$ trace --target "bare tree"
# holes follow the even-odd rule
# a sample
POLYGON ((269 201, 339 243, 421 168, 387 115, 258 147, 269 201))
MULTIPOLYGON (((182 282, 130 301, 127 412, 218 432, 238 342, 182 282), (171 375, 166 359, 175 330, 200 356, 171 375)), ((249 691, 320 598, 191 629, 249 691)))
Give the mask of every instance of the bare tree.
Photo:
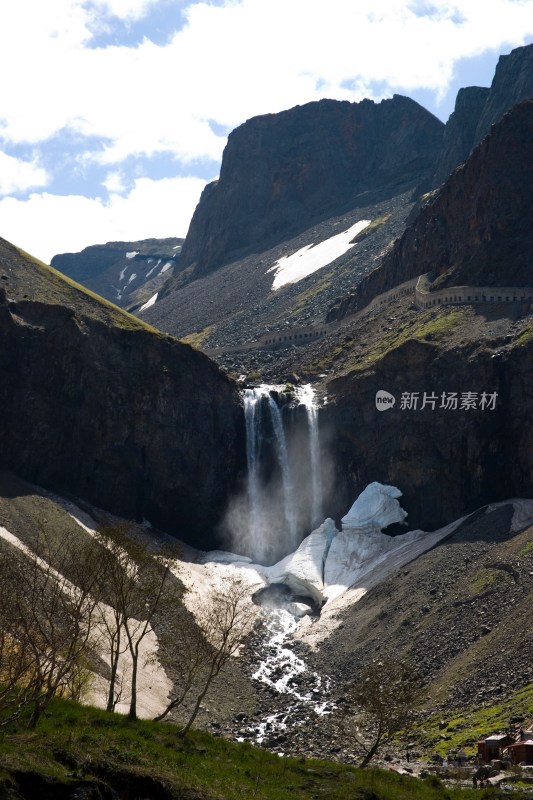
POLYGON ((141 644, 152 629, 155 616, 164 612, 164 606, 172 606, 181 600, 181 592, 171 578, 169 559, 163 555, 152 555, 145 544, 135 537, 127 526, 108 526, 97 531, 97 540, 102 547, 102 578, 100 598, 105 597, 111 609, 100 610, 102 625, 110 653, 111 671, 106 710, 113 711, 122 693, 122 686, 119 682, 119 660, 127 651, 131 660, 131 676, 129 718, 137 719, 137 685, 141 644))
POLYGON ((90 648, 94 626, 96 601, 92 593, 97 581, 98 566, 90 546, 82 548, 70 546, 69 541, 57 542, 47 530, 41 529, 36 540, 35 552, 23 547, 13 551, 2 565, 2 658, 0 672, 8 676, 12 688, 11 699, 20 706, 32 704, 30 726, 35 727, 41 715, 54 696, 71 694, 74 686, 80 686, 79 678, 86 662, 86 656, 90 648))
POLYGON ((192 709, 185 723, 179 730, 179 735, 185 738, 197 716, 203 701, 214 681, 228 661, 235 655, 247 636, 252 630, 258 620, 258 609, 250 601, 250 588, 240 581, 236 582, 222 592, 213 591, 199 602, 202 608, 195 613, 195 623, 189 623, 188 630, 182 630, 183 638, 180 652, 176 656, 181 668, 182 678, 179 689, 162 713, 156 717, 156 721, 163 719, 173 710, 183 705, 187 697, 192 694, 194 698, 192 709))
POLYGON ((159 715, 155 717, 155 721, 161 721, 172 711, 182 706, 201 681, 201 676, 205 674, 206 666, 212 651, 212 647, 206 639, 202 630, 191 615, 182 614, 178 626, 178 645, 172 654, 172 660, 175 671, 179 676, 175 693, 164 710, 159 715))
POLYGON ((107 694, 106 711, 113 712, 122 696, 123 681, 119 676, 119 661, 129 647, 124 635, 124 617, 129 614, 137 591, 137 568, 124 546, 127 540, 126 528, 107 526, 98 529, 95 537, 101 548, 100 555, 102 566, 100 577, 98 615, 106 650, 110 660, 110 676, 107 694))
POLYGON ((343 735, 354 741, 361 755, 360 769, 366 767, 382 746, 391 740, 400 731, 408 726, 417 692, 418 684, 418 677, 412 665, 404 661, 376 661, 363 669, 358 680, 350 686, 347 693, 349 705, 339 723, 343 735))
POLYGON ((35 690, 34 681, 36 673, 34 656, 30 649, 18 634, 17 615, 14 606, 17 588, 14 580, 13 559, 21 558, 20 554, 3 552, 0 556, 0 725, 4 725, 19 716, 23 708, 31 701, 35 690))

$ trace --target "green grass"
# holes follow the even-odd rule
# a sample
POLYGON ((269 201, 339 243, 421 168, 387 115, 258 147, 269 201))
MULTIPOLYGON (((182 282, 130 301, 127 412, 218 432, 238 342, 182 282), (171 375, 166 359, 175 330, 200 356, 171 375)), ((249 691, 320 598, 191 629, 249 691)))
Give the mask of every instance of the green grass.
POLYGON ((530 326, 523 331, 514 343, 513 346, 517 346, 524 345, 530 342, 533 338, 533 326, 530 326))
POLYGON ((420 313, 413 322, 395 330, 388 332, 368 350, 361 360, 355 365, 355 369, 364 369, 382 359, 386 354, 399 347, 409 340, 415 340, 420 342, 437 343, 455 330, 465 318, 465 310, 442 311, 437 313, 430 311, 420 313))
POLYGON ((33 266, 46 278, 60 288, 64 288, 65 283, 69 288, 79 292, 91 301, 95 301, 102 309, 109 321, 114 325, 121 328, 131 330, 144 330, 162 337, 168 338, 168 336, 152 326, 146 323, 93 292, 55 269, 17 247, 16 249, 23 258, 33 266))
POLYGON ((370 800, 430 800, 480 797, 474 792, 445 788, 437 781, 423 781, 381 770, 360 771, 351 766, 330 762, 292 757, 280 757, 246 743, 237 744, 196 731, 183 741, 176 734, 176 728, 170 724, 141 721, 132 724, 127 718, 62 700, 55 700, 35 731, 29 731, 22 722, 0 734, 0 790, 14 770, 33 771, 65 784, 72 783, 81 776, 112 782, 114 775, 128 773, 130 777, 148 775, 165 785, 175 798, 263 798, 270 800, 282 800, 324 797, 333 800, 358 798, 370 800))
POLYGON ((188 344, 195 348, 200 348, 213 332, 215 329, 215 324, 208 326, 199 331, 194 332, 185 336, 181 337, 180 341, 184 343, 188 344))
POLYGON ((386 355, 410 340, 415 340, 436 345, 456 330, 464 320, 466 313, 466 309, 456 309, 448 311, 442 309, 438 311, 433 310, 418 313, 413 320, 385 333, 363 353, 355 359, 352 352, 354 347, 360 343, 357 339, 352 339, 339 345, 325 357, 308 365, 311 370, 320 371, 330 368, 334 362, 344 357, 343 372, 363 370, 374 365, 386 355))
POLYGON ((463 748, 468 755, 477 752, 477 741, 481 738, 492 733, 503 731, 508 727, 510 717, 516 714, 520 714, 528 719, 533 716, 533 683, 529 683, 500 702, 486 707, 465 709, 460 713, 453 713, 446 715, 439 714, 416 726, 413 732, 419 743, 426 751, 430 750, 444 756, 448 751, 463 748), (441 730, 438 725, 442 719, 447 727, 441 730))
POLYGON ((531 541, 526 544, 524 548, 522 548, 518 554, 519 557, 523 557, 529 553, 533 552, 533 541, 531 541))
POLYGON ((298 294, 294 305, 291 310, 290 314, 296 314, 300 312, 320 294, 330 286, 333 280, 334 274, 331 270, 322 274, 320 279, 312 286, 298 294))
POLYGON ((508 572, 501 570, 489 568, 481 568, 471 581, 469 587, 473 595, 477 595, 489 588, 498 585, 509 585, 513 584, 513 578, 508 572))

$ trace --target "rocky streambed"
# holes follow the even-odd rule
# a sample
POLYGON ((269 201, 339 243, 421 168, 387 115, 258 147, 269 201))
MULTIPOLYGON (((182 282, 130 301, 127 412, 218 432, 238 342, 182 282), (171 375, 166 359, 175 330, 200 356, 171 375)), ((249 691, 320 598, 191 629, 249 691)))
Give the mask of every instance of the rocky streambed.
POLYGON ((241 729, 239 738, 278 749, 291 741, 293 749, 298 747, 298 728, 307 725, 313 716, 320 717, 331 713, 334 707, 331 697, 331 678, 310 669, 303 656, 298 653, 292 637, 300 621, 288 612, 282 609, 265 611, 265 627, 266 637, 254 643, 255 661, 259 665, 250 677, 269 691, 271 697, 278 695, 281 701, 281 709, 265 716, 258 724, 254 722, 241 729))

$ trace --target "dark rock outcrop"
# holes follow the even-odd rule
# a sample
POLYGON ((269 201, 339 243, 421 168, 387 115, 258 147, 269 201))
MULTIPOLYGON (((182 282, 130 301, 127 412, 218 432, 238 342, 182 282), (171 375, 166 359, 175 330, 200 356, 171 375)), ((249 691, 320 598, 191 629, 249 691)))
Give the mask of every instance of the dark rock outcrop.
POLYGON ((330 381, 326 387, 329 403, 320 413, 321 427, 334 429, 336 515, 341 515, 353 500, 353 496, 373 480, 399 486, 404 493, 402 504, 409 514, 409 527, 433 530, 485 504, 513 497, 533 497, 533 421, 531 398, 533 394, 533 338, 497 354, 474 343, 463 346, 440 346, 432 341, 409 340, 389 352, 372 366, 330 381), (441 409, 442 394, 476 392, 477 409, 441 409), (377 411, 375 397, 379 390, 390 392, 396 399, 395 407, 386 411, 377 411), (495 410, 480 409, 479 400, 482 392, 497 393, 495 410), (401 408, 402 393, 418 393, 417 408, 401 408), (422 409, 424 394, 434 397, 434 404, 428 403, 422 409))
POLYGON ((438 186, 447 178, 454 168, 465 161, 472 149, 490 133, 491 126, 501 120, 505 113, 521 102, 533 98, 533 45, 515 48, 510 54, 500 56, 490 88, 470 87, 460 90, 457 97, 455 108, 446 125, 442 145, 435 172, 430 182, 419 187, 423 191, 438 186))
POLYGON ((170 337, 161 335, 122 313, 67 285, 57 301, 62 281, 44 267, 32 264, 6 242, 0 242, 0 270, 4 287, 0 294, 0 467, 44 487, 73 494, 124 517, 146 519, 158 527, 202 548, 216 544, 215 529, 244 464, 244 425, 239 396, 233 383, 204 355, 170 337), (48 279, 51 302, 42 301, 48 279), (31 297, 31 287, 41 283, 38 297, 31 297))
POLYGON ((182 267, 193 266, 196 276, 209 272, 253 249, 258 252, 308 227, 320 219, 397 194, 431 174, 441 141, 444 124, 412 100, 397 95, 378 104, 368 100, 357 103, 322 100, 276 114, 261 116, 249 120, 231 133, 224 153, 219 180, 206 187, 195 212, 182 251, 182 267))
POLYGON ((114 242, 89 246, 80 252, 59 254, 52 257, 51 266, 105 298, 124 308, 132 309, 140 306, 161 289, 164 284, 178 266, 181 249, 184 240, 179 238, 167 238, 165 239, 149 239, 133 242, 114 242))
POLYGON ((432 272, 436 278, 435 288, 458 285, 524 286, 533 284, 533 207, 531 203, 531 187, 533 183, 533 99, 517 106, 507 113, 473 152, 465 164, 455 170, 441 189, 433 194, 422 207, 413 224, 409 226, 376 270, 363 280, 354 293, 329 312, 328 319, 339 319, 365 306, 374 296, 418 275, 432 272))
POLYGON ((438 186, 447 179, 455 167, 466 160, 476 142, 476 130, 490 92, 489 88, 479 87, 468 87, 459 90, 456 100, 454 112, 449 117, 444 132, 441 152, 435 173, 432 182, 432 186, 438 186))
POLYGON ((502 118, 504 114, 514 106, 533 97, 533 45, 527 45, 513 50, 510 54, 500 56, 488 97, 476 129, 474 144, 479 143, 490 131, 491 126, 502 118))

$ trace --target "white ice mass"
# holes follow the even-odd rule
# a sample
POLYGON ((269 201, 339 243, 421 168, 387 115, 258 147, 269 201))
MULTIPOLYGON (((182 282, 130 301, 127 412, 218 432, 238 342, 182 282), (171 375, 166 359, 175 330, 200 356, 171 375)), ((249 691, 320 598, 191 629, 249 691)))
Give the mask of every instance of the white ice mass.
POLYGON ((353 246, 352 239, 366 227, 370 224, 371 220, 360 220, 348 229, 316 245, 311 244, 302 248, 292 255, 280 258, 267 272, 275 272, 272 288, 273 292, 287 284, 294 283, 326 266, 345 253, 353 246))
POLYGON ((330 606, 337 606, 339 601, 332 603, 341 595, 349 596, 347 603, 356 602, 368 589, 420 555, 453 532, 462 519, 432 533, 417 530, 394 536, 383 533, 382 529, 393 523, 404 522, 406 515, 398 500, 402 493, 395 487, 373 482, 359 496, 342 521, 342 530, 338 532, 332 519, 326 519, 323 524, 304 539, 296 550, 272 566, 251 563, 247 560, 230 554, 217 553, 213 559, 207 553, 203 560, 206 566, 212 560, 211 568, 226 569, 233 575, 242 570, 250 583, 254 582, 251 577, 254 573, 257 577, 256 586, 266 587, 275 584, 285 584, 293 595, 309 599, 309 607, 302 609, 300 603, 289 602, 285 607, 297 616, 322 608, 321 618, 327 617, 330 606))
POLYGON ((401 507, 397 498, 402 496, 402 492, 395 487, 373 482, 366 487, 356 500, 349 511, 341 520, 343 528, 356 532, 379 531, 393 523, 403 523, 408 514, 401 507))

